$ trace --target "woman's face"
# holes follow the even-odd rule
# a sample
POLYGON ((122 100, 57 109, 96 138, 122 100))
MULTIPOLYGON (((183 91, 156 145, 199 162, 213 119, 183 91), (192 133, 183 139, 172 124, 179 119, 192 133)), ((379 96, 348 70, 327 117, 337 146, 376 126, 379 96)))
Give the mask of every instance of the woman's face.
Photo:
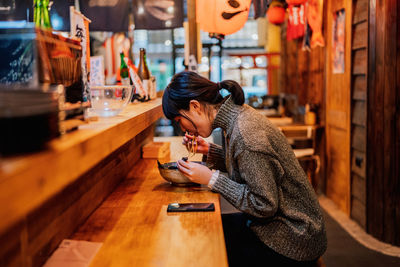
POLYGON ((195 100, 191 100, 189 107, 189 110, 181 110, 180 113, 184 116, 177 116, 175 119, 179 124, 183 132, 188 132, 192 135, 198 135, 202 137, 209 137, 212 132, 212 119, 211 121, 208 113, 203 105, 199 102, 195 100))

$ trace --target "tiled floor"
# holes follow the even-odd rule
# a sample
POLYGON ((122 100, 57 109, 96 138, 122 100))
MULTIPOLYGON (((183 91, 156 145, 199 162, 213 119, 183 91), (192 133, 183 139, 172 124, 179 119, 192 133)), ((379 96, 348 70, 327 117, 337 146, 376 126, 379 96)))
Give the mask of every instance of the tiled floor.
POLYGON ((381 266, 388 267, 396 267, 400 266, 400 257, 395 257, 389 256, 367 248, 362 245, 346 232, 328 213, 324 211, 324 217, 325 215, 328 243, 328 248, 326 252, 323 256, 323 261, 327 267, 377 267, 381 266))

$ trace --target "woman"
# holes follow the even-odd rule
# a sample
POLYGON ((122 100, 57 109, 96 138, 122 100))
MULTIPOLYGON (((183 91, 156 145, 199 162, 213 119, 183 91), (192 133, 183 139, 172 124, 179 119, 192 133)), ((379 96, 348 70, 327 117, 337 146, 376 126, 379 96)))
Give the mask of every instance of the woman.
POLYGON ((178 160, 178 168, 192 181, 209 187, 220 194, 242 213, 223 217, 223 222, 228 258, 230 266, 310 266, 326 251, 327 242, 323 217, 314 191, 286 139, 279 130, 270 123, 268 119, 252 108, 244 104, 244 94, 242 88, 235 82, 230 80, 214 83, 193 72, 183 72, 175 75, 165 90, 163 98, 163 110, 166 117, 179 123, 183 131, 190 132, 184 138, 184 143, 189 142, 191 138, 196 138, 198 143, 197 152, 203 154, 208 167, 188 161, 178 160), (222 147, 207 142, 200 137, 209 137, 215 128, 221 128, 225 134, 222 147), (220 93, 221 88, 230 91, 230 96, 223 98, 220 93))

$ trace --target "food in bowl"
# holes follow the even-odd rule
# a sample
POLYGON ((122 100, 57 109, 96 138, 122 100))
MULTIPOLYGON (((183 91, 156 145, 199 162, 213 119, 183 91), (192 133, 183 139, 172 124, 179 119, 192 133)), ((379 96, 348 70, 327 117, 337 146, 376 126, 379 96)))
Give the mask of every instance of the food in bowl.
POLYGON ((90 86, 91 100, 92 110, 100 116, 104 117, 108 117, 118 115, 126 106, 130 102, 132 95, 133 87, 129 85, 108 85, 104 86, 90 86))
MULTIPOLYGON (((198 184, 191 181, 180 171, 179 170, 177 166, 177 162, 171 162, 162 164, 158 161, 158 168, 161 176, 167 181, 176 186, 189 186, 198 185, 198 184)), ((195 163, 199 163, 204 165, 206 163, 202 162, 194 161, 195 163)))

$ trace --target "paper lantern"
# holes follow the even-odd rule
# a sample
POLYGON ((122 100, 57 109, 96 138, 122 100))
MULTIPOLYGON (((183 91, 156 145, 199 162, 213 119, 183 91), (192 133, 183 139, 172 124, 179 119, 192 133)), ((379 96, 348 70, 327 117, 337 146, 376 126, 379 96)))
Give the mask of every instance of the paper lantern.
POLYGON ((268 20, 270 23, 278 25, 283 23, 285 20, 285 10, 283 7, 277 6, 272 6, 274 7, 270 7, 267 12, 267 16, 268 20))
POLYGON ((196 3, 196 20, 202 30, 206 32, 227 35, 231 34, 241 29, 244 25, 248 18, 249 9, 250 9, 251 0, 197 0, 196 3))
POLYGON ((298 5, 303 4, 307 2, 307 0, 286 0, 286 3, 289 5, 298 5))

